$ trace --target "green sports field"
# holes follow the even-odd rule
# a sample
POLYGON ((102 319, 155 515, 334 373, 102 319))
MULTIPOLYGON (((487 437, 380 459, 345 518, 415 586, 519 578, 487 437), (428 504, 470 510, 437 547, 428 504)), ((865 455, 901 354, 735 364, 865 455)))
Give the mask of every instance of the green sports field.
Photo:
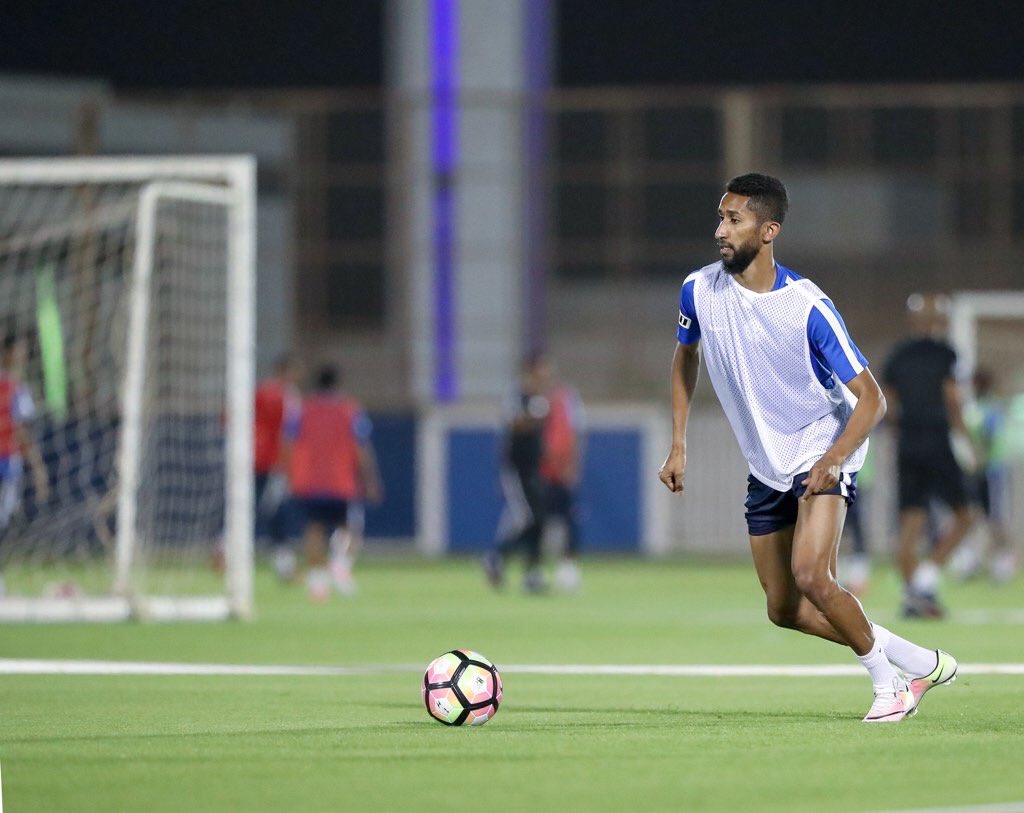
POLYGON ((764 619, 760 589, 750 565, 608 560, 585 563, 583 594, 534 597, 488 591, 474 563, 367 560, 361 564, 359 596, 313 607, 299 588, 278 586, 266 571, 258 574, 259 619, 250 624, 0 626, 0 660, 44 659, 226 664, 367 666, 365 670, 330 676, 0 674, 0 763, 5 811, 358 810, 779 810, 869 811, 983 805, 1024 800, 1021 770, 1024 736, 1024 676, 971 672, 971 666, 1024 662, 1024 580, 998 589, 982 583, 950 587, 951 621, 904 623, 895 614, 897 596, 892 574, 879 572, 865 603, 873 617, 923 644, 948 649, 967 668, 955 684, 928 693, 916 718, 888 727, 860 723, 871 699, 867 676, 688 677, 672 675, 545 674, 525 667, 576 665, 857 665, 847 650, 773 627, 764 619), (495 719, 479 729, 448 728, 429 720, 418 695, 422 669, 435 655, 458 646, 480 650, 503 670, 506 700, 495 719))

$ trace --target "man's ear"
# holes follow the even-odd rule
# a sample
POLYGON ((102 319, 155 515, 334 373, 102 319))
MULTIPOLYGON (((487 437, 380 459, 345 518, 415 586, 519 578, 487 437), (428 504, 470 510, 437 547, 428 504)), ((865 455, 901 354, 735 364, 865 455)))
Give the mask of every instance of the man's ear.
POLYGON ((781 229, 781 224, 775 221, 765 221, 761 227, 762 241, 765 243, 771 243, 778 235, 781 229))

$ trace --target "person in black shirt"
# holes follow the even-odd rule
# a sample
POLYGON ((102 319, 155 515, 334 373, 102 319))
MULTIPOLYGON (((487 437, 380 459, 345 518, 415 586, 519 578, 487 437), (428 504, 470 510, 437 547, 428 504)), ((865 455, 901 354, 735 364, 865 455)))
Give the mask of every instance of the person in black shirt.
POLYGON ((497 588, 504 584, 504 562, 513 553, 521 550, 525 558, 524 589, 528 592, 542 592, 547 588, 540 569, 542 536, 545 517, 545 490, 540 470, 543 448, 544 425, 550 409, 548 397, 552 374, 551 365, 543 354, 533 354, 522 365, 519 389, 506 400, 504 411, 504 430, 500 476, 505 505, 499 522, 497 547, 484 557, 484 567, 490 583, 497 588))
POLYGON ((944 614, 936 596, 941 568, 971 527, 971 517, 964 476, 953 450, 951 432, 966 436, 959 391, 955 377, 956 353, 944 338, 947 327, 948 300, 945 296, 912 294, 907 303, 913 334, 894 349, 886 363, 883 375, 883 385, 897 434, 897 459, 900 524, 897 563, 905 585, 902 613, 907 617, 937 618, 944 614), (927 557, 919 558, 918 547, 927 525, 930 499, 939 499, 953 511, 953 520, 940 536, 927 557))

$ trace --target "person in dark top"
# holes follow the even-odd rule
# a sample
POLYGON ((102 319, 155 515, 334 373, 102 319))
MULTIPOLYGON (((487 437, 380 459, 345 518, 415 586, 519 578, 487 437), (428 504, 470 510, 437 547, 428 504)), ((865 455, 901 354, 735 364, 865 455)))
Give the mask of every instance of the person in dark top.
POLYGON ((905 617, 938 618, 945 614, 937 598, 940 570, 970 528, 971 518, 964 474, 955 455, 951 436, 967 437, 955 373, 957 354, 944 338, 947 328, 948 299, 940 295, 912 294, 907 303, 913 334, 894 349, 884 367, 883 386, 897 433, 897 461, 900 522, 897 563, 905 584, 902 611, 905 617), (928 504, 934 498, 946 504, 953 513, 953 520, 938 538, 928 556, 920 558, 918 549, 928 521, 928 504))
POLYGON ((528 592, 542 592, 547 588, 540 569, 541 557, 541 541, 545 517, 545 490, 540 470, 543 451, 544 426, 550 410, 548 395, 552 373, 550 363, 543 354, 533 354, 522 365, 519 389, 507 398, 504 407, 504 429, 500 478, 505 504, 499 523, 497 547, 484 557, 484 567, 489 581, 495 588, 503 586, 505 561, 512 554, 521 551, 525 558, 524 589, 528 592))

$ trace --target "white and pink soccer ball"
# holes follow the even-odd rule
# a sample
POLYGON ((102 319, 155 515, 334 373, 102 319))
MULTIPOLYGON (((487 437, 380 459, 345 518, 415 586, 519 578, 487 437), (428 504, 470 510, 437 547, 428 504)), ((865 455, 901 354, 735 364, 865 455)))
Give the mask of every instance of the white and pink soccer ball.
POLYGON ((476 652, 466 649, 458 649, 446 653, 433 660, 426 669, 421 689, 422 697, 427 710, 431 717, 447 725, 481 725, 495 715, 502 700, 502 683, 497 669, 488 659, 476 652))

